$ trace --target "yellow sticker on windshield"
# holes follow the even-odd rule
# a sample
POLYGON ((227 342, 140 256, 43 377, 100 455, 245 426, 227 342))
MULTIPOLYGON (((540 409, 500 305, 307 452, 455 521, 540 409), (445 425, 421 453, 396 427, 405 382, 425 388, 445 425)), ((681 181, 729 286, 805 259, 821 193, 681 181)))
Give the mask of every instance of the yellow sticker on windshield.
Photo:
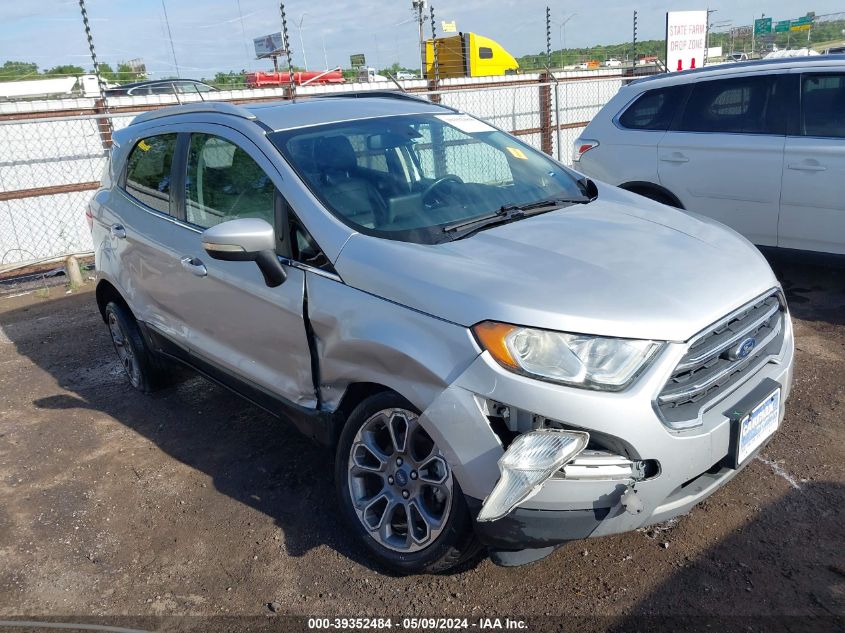
POLYGON ((517 148, 512 147, 508 146, 506 148, 510 154, 516 158, 520 159, 527 160, 527 157, 523 151, 517 148))
POLYGON ((145 152, 151 150, 151 146, 143 139, 138 143, 137 147, 143 151, 145 152))

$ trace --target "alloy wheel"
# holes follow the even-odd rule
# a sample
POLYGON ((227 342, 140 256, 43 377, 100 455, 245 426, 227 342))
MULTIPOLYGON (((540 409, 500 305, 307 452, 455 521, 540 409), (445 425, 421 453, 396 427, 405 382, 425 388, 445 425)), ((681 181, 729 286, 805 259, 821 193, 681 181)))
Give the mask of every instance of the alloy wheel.
POLYGON ((449 516, 453 493, 452 471, 435 443, 419 423, 417 414, 405 409, 394 408, 380 411, 368 418, 358 431, 352 444, 348 461, 348 486, 356 515, 371 537, 382 546, 397 552, 410 553, 424 549, 433 543, 444 529, 449 516))
POLYGON ((136 355, 132 346, 117 317, 113 312, 109 312, 108 317, 108 326, 115 349, 119 359, 131 383, 134 387, 138 387, 140 380, 140 366, 136 355))

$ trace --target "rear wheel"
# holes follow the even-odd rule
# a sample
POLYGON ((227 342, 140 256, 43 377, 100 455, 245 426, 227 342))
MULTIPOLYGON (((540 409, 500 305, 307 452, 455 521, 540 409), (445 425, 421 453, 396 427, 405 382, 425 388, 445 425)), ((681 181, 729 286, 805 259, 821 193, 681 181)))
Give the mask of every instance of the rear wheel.
POLYGON ((440 449, 419 423, 419 413, 403 398, 392 391, 369 397, 353 411, 341 435, 336 462, 336 486, 344 514, 352 530, 383 565, 401 573, 442 572, 456 566, 479 550, 461 489, 440 449))
POLYGON ((147 347, 136 321, 130 312, 123 306, 115 302, 109 302, 105 309, 106 321, 115 350, 130 383, 133 387, 145 393, 154 391, 165 384, 169 375, 159 358, 147 347))

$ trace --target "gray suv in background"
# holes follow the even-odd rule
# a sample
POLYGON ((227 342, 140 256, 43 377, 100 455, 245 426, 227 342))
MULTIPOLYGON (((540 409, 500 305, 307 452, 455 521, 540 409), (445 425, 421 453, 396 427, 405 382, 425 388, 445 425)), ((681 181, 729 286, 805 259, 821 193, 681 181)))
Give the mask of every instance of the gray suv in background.
POLYGON ((318 99, 246 108, 207 102, 146 113, 115 134, 110 167, 89 211, 96 253, 97 302, 132 385, 145 392, 166 384, 172 360, 187 365, 286 420, 333 450, 339 507, 353 533, 381 564, 403 573, 444 571, 473 556, 483 544, 498 564, 515 565, 539 559, 567 541, 628 531, 684 513, 732 478, 773 435, 781 421, 792 378, 793 337, 785 296, 766 261, 748 241, 722 226, 577 175, 521 141, 467 114, 404 95, 318 99))

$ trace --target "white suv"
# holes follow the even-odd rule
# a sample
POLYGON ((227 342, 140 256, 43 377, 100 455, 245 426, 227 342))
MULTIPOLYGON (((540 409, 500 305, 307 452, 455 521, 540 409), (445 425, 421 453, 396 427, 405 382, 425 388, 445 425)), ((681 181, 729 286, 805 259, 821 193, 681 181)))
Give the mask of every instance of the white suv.
POLYGON ((574 167, 585 174, 676 207, 709 216, 730 226, 758 245, 841 254, 845 254, 845 55, 739 63, 638 80, 623 88, 599 113, 575 142, 574 167))

